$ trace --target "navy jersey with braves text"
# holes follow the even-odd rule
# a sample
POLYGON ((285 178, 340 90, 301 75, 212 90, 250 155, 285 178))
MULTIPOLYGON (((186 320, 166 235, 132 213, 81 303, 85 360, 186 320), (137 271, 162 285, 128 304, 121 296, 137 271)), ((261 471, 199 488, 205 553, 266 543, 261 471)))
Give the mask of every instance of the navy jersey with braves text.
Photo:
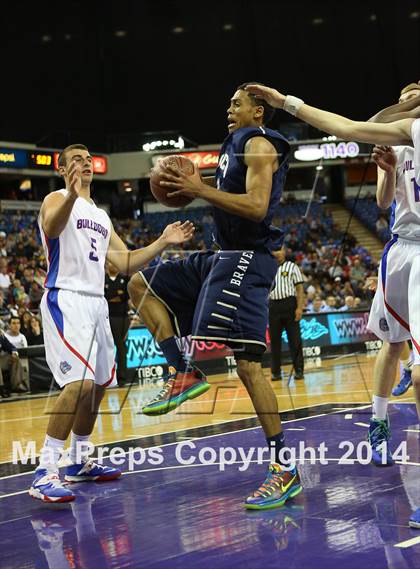
POLYGON ((214 216, 216 229, 215 240, 222 250, 275 250, 281 246, 284 236, 282 230, 272 225, 273 216, 281 197, 287 171, 290 146, 288 142, 279 132, 263 127, 244 127, 233 132, 226 138, 221 149, 216 176, 217 190, 235 194, 245 194, 247 169, 244 159, 246 141, 257 136, 266 138, 278 151, 279 168, 273 175, 271 194, 267 214, 261 222, 255 222, 214 207, 214 216))

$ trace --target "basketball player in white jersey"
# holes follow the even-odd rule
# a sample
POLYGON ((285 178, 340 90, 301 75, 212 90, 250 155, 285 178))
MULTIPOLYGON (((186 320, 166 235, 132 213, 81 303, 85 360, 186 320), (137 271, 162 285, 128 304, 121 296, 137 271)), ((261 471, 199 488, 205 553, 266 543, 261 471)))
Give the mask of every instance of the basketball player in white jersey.
MULTIPOLYGON (((378 466, 386 466, 394 463, 389 445, 390 435, 390 427, 387 415, 388 402, 395 379, 397 364, 402 352, 407 346, 406 342, 410 337, 409 327, 398 314, 406 313, 408 300, 404 295, 399 296, 401 285, 398 274, 404 270, 403 264, 408 265, 407 272, 411 268, 410 248, 406 246, 413 240, 420 240, 420 201, 416 201, 416 195, 413 191, 414 151, 412 146, 375 146, 372 157, 378 166, 377 197, 378 206, 385 210, 392 205, 391 230, 394 238, 386 245, 379 270, 377 291, 371 308, 368 326, 384 343, 375 362, 372 413, 368 435, 372 450, 372 462, 378 466), (401 304, 389 304, 389 297, 400 299, 401 304), (391 291, 392 284, 398 288, 395 292, 391 291), (387 292, 385 301, 384 294, 385 288, 387 292)), ((405 102, 420 95, 420 85, 413 83, 401 90, 399 102, 405 102)), ((411 382, 411 371, 404 371, 401 383, 405 382, 407 390, 411 382)), ((378 113, 370 121, 379 122, 386 122, 386 114, 378 113)))
MULTIPOLYGON (((345 140, 352 140, 380 145, 412 145, 414 149, 414 166, 410 180, 411 184, 412 204, 420 204, 420 95, 388 108, 386 123, 353 121, 342 116, 309 106, 297 97, 284 95, 274 89, 260 85, 248 85, 245 89, 255 95, 263 98, 273 107, 281 108, 320 130, 337 136, 345 140)), ((418 415, 420 420, 420 232, 416 230, 409 237, 396 237, 391 241, 388 250, 384 252, 389 256, 392 249, 396 247, 398 242, 401 253, 400 257, 395 259, 396 266, 387 275, 384 292, 384 302, 390 316, 403 328, 410 331, 414 357, 412 377, 418 415)), ((410 526, 420 528, 420 506, 412 515, 409 522, 410 526)))
POLYGON ((93 173, 92 158, 84 145, 76 144, 66 148, 59 157, 58 168, 65 181, 65 189, 54 192, 46 197, 40 210, 39 223, 42 240, 48 261, 48 273, 45 284, 46 290, 40 305, 43 321, 46 359, 56 381, 62 389, 50 417, 45 440, 40 456, 40 463, 29 491, 30 495, 45 502, 65 502, 74 500, 74 493, 62 484, 58 475, 58 463, 68 436, 71 431, 70 464, 66 469, 65 481, 72 482, 116 479, 122 474, 118 469, 97 464, 89 459, 86 447, 95 423, 100 403, 107 387, 116 386, 114 355, 114 344, 109 322, 107 303, 104 297, 105 258, 109 260, 121 273, 133 274, 161 253, 166 246, 181 243, 191 238, 195 227, 189 222, 168 225, 157 240, 145 248, 129 251, 115 232, 107 214, 95 205, 90 196, 93 173))

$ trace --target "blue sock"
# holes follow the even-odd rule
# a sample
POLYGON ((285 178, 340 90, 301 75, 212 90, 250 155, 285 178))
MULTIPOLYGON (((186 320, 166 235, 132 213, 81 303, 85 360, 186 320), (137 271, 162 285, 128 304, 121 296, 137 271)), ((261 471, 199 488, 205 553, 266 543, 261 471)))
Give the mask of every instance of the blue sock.
POLYGON ((167 361, 168 365, 174 367, 178 371, 186 371, 187 367, 187 363, 184 358, 183 354, 179 348, 176 337, 171 337, 158 343, 167 361))
POLYGON ((289 451, 281 453, 281 451, 285 446, 285 436, 283 432, 281 432, 276 435, 266 438, 269 449, 274 448, 275 452, 275 462, 283 466, 290 467, 291 465, 291 456, 289 451))

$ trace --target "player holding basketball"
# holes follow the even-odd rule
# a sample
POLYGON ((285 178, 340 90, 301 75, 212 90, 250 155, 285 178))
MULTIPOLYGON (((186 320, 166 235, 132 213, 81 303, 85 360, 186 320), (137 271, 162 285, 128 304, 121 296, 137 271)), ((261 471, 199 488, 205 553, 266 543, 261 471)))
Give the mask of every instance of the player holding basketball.
POLYGON ((173 169, 167 169, 165 186, 175 190, 172 194, 204 199, 214 206, 216 233, 215 239, 221 250, 196 253, 181 261, 164 263, 153 269, 146 269, 131 278, 129 290, 133 303, 137 306, 146 325, 158 341, 170 367, 170 377, 161 392, 143 410, 144 414, 154 415, 166 413, 180 405, 184 401, 198 396, 209 388, 207 381, 197 369, 188 366, 175 338, 190 335, 194 339, 219 341, 233 348, 237 362, 237 372, 247 390, 263 428, 268 445, 275 449, 275 461, 270 465, 267 479, 246 501, 246 508, 259 509, 280 506, 288 499, 298 494, 302 489, 296 468, 289 464, 284 452, 285 444, 274 390, 262 371, 262 356, 266 348, 265 342, 268 317, 268 295, 277 270, 277 263, 271 251, 279 248, 283 240, 283 231, 270 225, 279 202, 288 166, 289 144, 279 133, 264 126, 272 118, 273 109, 263 101, 247 93, 242 84, 233 95, 227 113, 229 135, 223 143, 216 173, 217 189, 202 182, 197 167, 192 177, 173 169), (281 467, 291 466, 289 470, 281 467))
MULTIPOLYGON (((387 123, 353 121, 339 115, 318 109, 305 104, 301 99, 291 96, 286 96, 274 89, 259 85, 247 86, 248 91, 256 96, 263 98, 274 107, 283 109, 320 130, 333 134, 345 140, 354 139, 358 141, 382 145, 414 145, 414 161, 404 165, 404 169, 412 169, 410 180, 410 207, 413 207, 418 220, 420 212, 420 95, 386 109, 385 111, 387 123)), ((397 323, 411 335, 414 358, 412 376, 418 414, 420 419, 420 290, 419 286, 420 276, 420 232, 416 228, 410 237, 395 235, 386 247, 381 264, 381 275, 387 326, 394 331, 397 323), (392 269, 385 267, 391 257, 395 265, 392 269)), ((420 528, 420 507, 410 519, 410 526, 420 528)))
POLYGON ((71 431, 70 464, 66 469, 65 480, 72 482, 99 480, 112 480, 122 475, 118 469, 97 464, 88 458, 86 446, 93 429, 100 404, 106 388, 116 385, 114 355, 114 343, 109 323, 107 303, 104 297, 104 266, 106 257, 120 272, 132 274, 163 251, 166 246, 184 242, 192 236, 194 229, 191 223, 175 223, 166 227, 160 238, 144 249, 129 251, 115 232, 107 214, 96 206, 90 196, 93 173, 92 158, 84 145, 76 144, 66 148, 59 157, 58 169, 65 182, 65 189, 54 192, 46 197, 40 211, 39 226, 48 264, 48 273, 45 284, 47 290, 42 299, 41 304, 47 362, 56 381, 62 389, 54 405, 40 457, 40 463, 29 491, 30 495, 45 502, 66 502, 75 499, 73 492, 62 484, 58 475, 58 462, 68 436, 71 431))
MULTIPOLYGON (((375 295, 369 317, 368 328, 384 341, 375 363, 372 410, 373 414, 370 424, 368 436, 372 449, 372 461, 378 466, 390 465, 394 463, 389 445, 390 435, 389 419, 387 415, 388 403, 394 381, 397 364, 403 350, 408 351, 407 341, 410 337, 410 331, 390 313, 384 298, 384 290, 386 283, 396 278, 391 274, 401 269, 399 261, 401 242, 399 247, 391 248, 392 240, 385 248, 379 272, 380 285, 375 295)), ((413 191, 414 150, 412 146, 397 146, 393 148, 386 146, 375 146, 372 157, 378 166, 377 197, 378 206, 385 210, 392 205, 391 226, 392 233, 405 240, 415 240, 420 238, 420 209, 413 191)), ((413 83, 403 89, 399 99, 400 103, 416 97, 420 94, 420 85, 413 83)), ((404 393, 412 383, 410 368, 404 370, 398 389, 398 394, 404 393)), ((387 122, 387 111, 376 114, 371 120, 375 122, 387 122)), ((394 306, 398 312, 400 307, 394 306)))

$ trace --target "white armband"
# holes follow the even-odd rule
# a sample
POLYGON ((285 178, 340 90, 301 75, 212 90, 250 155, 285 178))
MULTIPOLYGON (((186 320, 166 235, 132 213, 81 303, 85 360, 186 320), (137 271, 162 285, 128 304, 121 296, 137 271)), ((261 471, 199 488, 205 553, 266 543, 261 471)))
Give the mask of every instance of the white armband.
POLYGON ((301 99, 297 97, 289 95, 287 95, 284 102, 284 106, 283 109, 294 116, 296 116, 300 108, 304 103, 305 102, 301 99))

